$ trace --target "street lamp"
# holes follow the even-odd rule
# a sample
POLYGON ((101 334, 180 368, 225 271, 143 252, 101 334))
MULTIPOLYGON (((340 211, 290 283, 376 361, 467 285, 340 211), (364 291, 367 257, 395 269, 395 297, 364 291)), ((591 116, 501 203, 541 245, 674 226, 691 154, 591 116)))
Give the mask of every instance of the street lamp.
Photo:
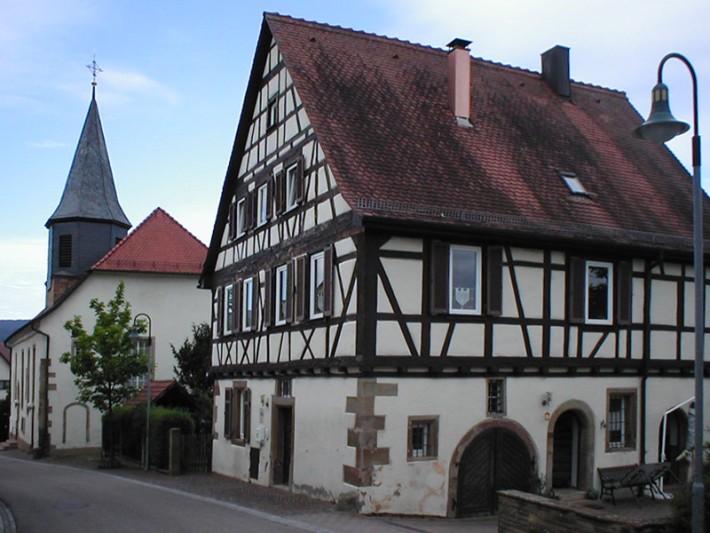
POLYGON ((148 365, 146 391, 147 395, 146 404, 146 421, 145 444, 145 456, 144 469, 149 471, 149 443, 150 421, 151 395, 151 380, 152 382, 151 370, 153 365, 152 346, 152 322, 150 316, 145 313, 139 313, 134 317, 133 326, 133 330, 130 336, 138 342, 140 338, 138 323, 139 318, 146 318, 148 325, 148 353, 149 361, 148 365))
POLYGON ((704 508, 703 459, 703 409, 704 405, 703 392, 704 366, 704 270, 702 205, 703 195, 701 184, 700 140, 698 122, 697 78, 691 63, 683 55, 676 53, 669 53, 661 61, 658 68, 657 83, 652 92, 652 108, 648 119, 633 132, 639 137, 663 144, 676 136, 688 131, 689 125, 674 118, 670 111, 668 100, 668 88, 662 81, 662 71, 665 64, 669 59, 678 59, 687 66, 692 78, 693 102, 693 127, 692 150, 693 180, 693 219, 695 310, 695 325, 694 329, 695 341, 694 376, 695 380, 694 465, 692 488, 692 533, 703 533, 704 508))

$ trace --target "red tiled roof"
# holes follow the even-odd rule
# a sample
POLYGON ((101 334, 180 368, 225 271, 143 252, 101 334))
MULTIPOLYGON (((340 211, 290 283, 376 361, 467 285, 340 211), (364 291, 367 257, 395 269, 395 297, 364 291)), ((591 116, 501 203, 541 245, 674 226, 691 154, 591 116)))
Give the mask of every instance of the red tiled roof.
MULTIPOLYGON (((174 380, 151 380, 151 402, 155 402, 170 389, 175 386, 179 386, 178 381, 174 380)), ((142 389, 132 398, 126 401, 124 405, 141 405, 146 403, 147 397, 147 386, 142 389)))
POLYGON ((138 272, 182 273, 200 274, 208 248, 161 208, 156 208, 146 219, 93 266, 91 270, 131 271, 138 272))
POLYGON ((0 342, 0 357, 5 360, 9 365, 10 363, 10 349, 3 343, 5 342, 0 342))
POLYGON ((272 32, 345 200, 364 218, 401 219, 438 224, 463 224, 484 231, 510 231, 544 237, 581 238, 603 242, 688 250, 692 231, 691 179, 673 155, 664 147, 632 138, 631 131, 643 121, 623 93, 573 81, 571 98, 558 97, 537 73, 472 58, 472 129, 458 126, 447 100, 447 52, 392 39, 267 13, 262 31, 272 32), (578 176, 591 196, 573 196, 558 174, 569 170, 578 176))

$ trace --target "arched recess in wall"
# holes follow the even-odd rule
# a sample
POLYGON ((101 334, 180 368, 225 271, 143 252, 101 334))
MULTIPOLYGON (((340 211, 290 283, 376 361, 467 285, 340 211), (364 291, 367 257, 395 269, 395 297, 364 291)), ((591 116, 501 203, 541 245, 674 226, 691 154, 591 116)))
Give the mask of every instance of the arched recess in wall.
POLYGON ((90 413, 87 405, 79 402, 76 402, 66 405, 63 411, 62 438, 62 444, 66 444, 80 446, 84 446, 89 442, 90 428, 90 413))
POLYGON ((545 491, 549 492, 564 474, 564 470, 569 466, 571 474, 570 483, 579 490, 587 491, 593 487, 594 477, 594 459, 595 427, 593 410, 585 403, 578 400, 569 400, 556 407, 548 422, 545 485, 545 491), (569 444, 571 452, 561 449, 569 444), (555 450, 555 443, 560 449, 555 450), (557 470, 557 476, 554 475, 557 470))
POLYGON ((482 513, 494 513, 497 509, 496 490, 502 488, 514 488, 527 491, 533 490, 537 481, 538 455, 533 440, 525 428, 517 422, 507 419, 497 418, 483 421, 467 432, 455 448, 449 465, 449 493, 447 515, 451 517, 482 513), (471 464, 472 460, 480 460, 480 465, 471 464), (473 503, 468 501, 471 497, 477 500, 473 503), (505 478, 497 478, 502 473, 505 478), (492 471, 482 472, 487 468, 492 471))

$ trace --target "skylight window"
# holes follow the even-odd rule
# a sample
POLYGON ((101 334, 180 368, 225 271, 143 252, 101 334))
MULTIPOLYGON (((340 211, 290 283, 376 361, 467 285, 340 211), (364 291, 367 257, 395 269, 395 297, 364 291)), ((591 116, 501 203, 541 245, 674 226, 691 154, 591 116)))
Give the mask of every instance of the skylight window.
POLYGON ((575 173, 569 172, 561 172, 560 175, 569 189, 572 194, 577 195, 581 195, 588 196, 589 194, 575 173))

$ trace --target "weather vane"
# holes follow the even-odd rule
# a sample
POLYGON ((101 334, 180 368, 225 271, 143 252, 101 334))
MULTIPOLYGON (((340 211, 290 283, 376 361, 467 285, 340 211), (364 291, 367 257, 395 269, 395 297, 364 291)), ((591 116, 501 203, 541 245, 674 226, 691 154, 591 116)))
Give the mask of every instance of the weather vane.
POLYGON ((98 65, 95 59, 95 55, 94 54, 94 58, 91 64, 85 66, 92 72, 93 77, 92 86, 96 87, 97 83, 96 81, 97 73, 104 71, 98 66, 98 65))

